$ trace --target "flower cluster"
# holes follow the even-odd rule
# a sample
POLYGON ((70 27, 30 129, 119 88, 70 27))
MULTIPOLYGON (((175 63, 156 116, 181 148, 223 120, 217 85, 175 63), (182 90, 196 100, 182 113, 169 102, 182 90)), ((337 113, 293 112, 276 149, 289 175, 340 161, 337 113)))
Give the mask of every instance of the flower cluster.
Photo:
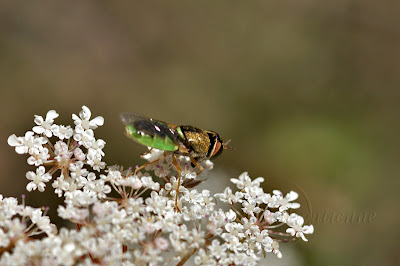
MULTIPOLYGON (((45 117, 35 116, 35 126, 22 137, 10 136, 7 141, 20 154, 29 154, 28 164, 36 166, 36 170, 26 173, 28 191, 34 190, 45 191, 47 182, 51 182, 54 192, 65 201, 58 208, 58 215, 76 225, 77 229, 61 228, 58 232, 41 210, 19 205, 14 198, 0 198, 0 265, 19 264, 71 265, 78 264, 114 264, 135 265, 184 264, 192 255, 197 265, 256 265, 259 260, 269 252, 280 258, 279 243, 299 238, 307 241, 305 234, 313 234, 313 225, 304 225, 304 219, 290 210, 301 207, 296 201, 298 194, 292 191, 285 195, 275 189, 272 194, 264 192, 261 186, 263 178, 252 180, 246 172, 230 181, 237 186, 236 192, 229 188, 212 196, 209 190, 199 190, 195 188, 202 180, 197 175, 188 157, 176 156, 181 172, 174 166, 172 157, 152 148, 142 157, 151 163, 140 170, 125 169, 117 165, 107 167, 103 161, 105 141, 94 138, 94 130, 105 122, 102 117, 91 118, 91 111, 84 105, 79 115, 72 115, 75 127, 54 124, 54 120, 59 115, 52 109, 45 117), (216 207, 217 201, 229 207, 227 211, 216 207), (43 233, 47 235, 40 239, 32 239, 34 235, 43 233)), ((200 163, 206 171, 213 169, 213 162, 206 160, 200 163)))

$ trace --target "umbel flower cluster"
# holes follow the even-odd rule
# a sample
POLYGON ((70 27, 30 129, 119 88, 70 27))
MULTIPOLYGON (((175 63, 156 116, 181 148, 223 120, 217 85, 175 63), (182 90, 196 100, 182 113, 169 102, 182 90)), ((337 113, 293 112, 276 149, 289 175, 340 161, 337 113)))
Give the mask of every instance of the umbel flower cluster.
MULTIPOLYGON (((46 215, 46 209, 30 207, 14 198, 5 198, 0 195, 0 265, 148 265, 182 265, 192 256, 196 265, 256 265, 260 259, 271 254, 281 258, 280 243, 299 238, 307 242, 305 235, 313 233, 313 225, 304 225, 304 219, 290 210, 301 207, 296 201, 298 194, 292 191, 285 195, 276 189, 271 193, 264 192, 261 183, 265 180, 260 177, 252 180, 246 172, 231 180, 237 189, 226 188, 223 192, 212 195, 209 190, 198 191, 195 187, 200 183, 188 157, 177 156, 181 170, 182 185, 178 188, 178 174, 169 155, 139 171, 115 166, 108 166, 103 162, 105 141, 95 138, 94 130, 105 122, 101 116, 91 119, 91 111, 84 105, 79 115, 73 114, 74 126, 57 125, 54 121, 59 115, 55 110, 49 111, 45 117, 35 116, 35 126, 23 136, 10 135, 7 142, 19 154, 28 154, 27 163, 37 168, 26 173, 28 191, 51 189, 65 202, 57 208, 59 216, 75 225, 75 229, 57 228, 46 215), (216 202, 227 208, 216 208, 216 202), (176 192, 179 200, 175 204, 176 192)), ((151 162, 161 157, 163 152, 154 149, 142 157, 151 162)), ((213 166, 211 161, 203 161, 202 166, 209 171, 213 166)))

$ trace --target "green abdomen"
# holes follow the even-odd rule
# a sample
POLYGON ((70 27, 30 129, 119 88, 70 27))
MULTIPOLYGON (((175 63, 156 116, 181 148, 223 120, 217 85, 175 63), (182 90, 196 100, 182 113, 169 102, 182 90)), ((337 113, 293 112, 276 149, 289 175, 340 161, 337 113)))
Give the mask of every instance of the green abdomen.
POLYGON ((161 137, 157 135, 142 134, 142 133, 137 131, 135 127, 131 124, 126 126, 126 135, 133 139, 135 141, 143 145, 154 148, 166 151, 174 151, 178 150, 178 146, 172 139, 167 136, 165 136, 161 137))

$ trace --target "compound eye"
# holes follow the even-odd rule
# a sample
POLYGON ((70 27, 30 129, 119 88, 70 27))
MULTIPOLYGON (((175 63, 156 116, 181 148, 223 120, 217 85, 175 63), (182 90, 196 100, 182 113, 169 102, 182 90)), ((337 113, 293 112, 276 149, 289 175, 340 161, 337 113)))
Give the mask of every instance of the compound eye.
POLYGON ((221 154, 223 149, 222 145, 220 141, 216 141, 214 149, 212 155, 212 157, 216 157, 220 155, 221 154))

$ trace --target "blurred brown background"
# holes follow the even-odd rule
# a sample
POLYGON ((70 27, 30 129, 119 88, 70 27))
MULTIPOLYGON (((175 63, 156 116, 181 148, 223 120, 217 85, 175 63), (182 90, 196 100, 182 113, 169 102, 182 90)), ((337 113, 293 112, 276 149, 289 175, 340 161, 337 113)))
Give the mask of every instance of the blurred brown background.
MULTIPOLYGON (((0 5, 0 110, 1 122, 0 139, 1 195, 18 197, 25 192, 26 171, 34 169, 26 164, 26 157, 17 155, 5 142, 10 134, 22 135, 33 126, 33 114, 44 115, 53 108, 60 114, 57 123, 72 124, 71 114, 79 112, 82 105, 87 105, 95 116, 105 116, 105 125, 96 131, 96 136, 107 141, 105 162, 127 166, 140 162, 137 155, 145 149, 124 139, 118 114, 123 111, 137 112, 176 124, 187 124, 217 131, 226 140, 231 138, 234 150, 225 152, 216 162, 215 170, 225 172, 227 177, 234 177, 247 170, 252 178, 262 176, 266 178, 265 190, 300 191, 300 200, 309 199, 313 216, 307 218, 316 228, 308 243, 295 242, 287 244, 295 253, 295 259, 285 254, 280 263, 286 265, 399 265, 399 160, 400 6, 399 1, 310 1, 262 1, 69 1, 56 4, 52 1, 2 1, 0 5)), ((27 203, 38 207, 56 200, 54 193, 33 193, 27 194, 27 203)))

